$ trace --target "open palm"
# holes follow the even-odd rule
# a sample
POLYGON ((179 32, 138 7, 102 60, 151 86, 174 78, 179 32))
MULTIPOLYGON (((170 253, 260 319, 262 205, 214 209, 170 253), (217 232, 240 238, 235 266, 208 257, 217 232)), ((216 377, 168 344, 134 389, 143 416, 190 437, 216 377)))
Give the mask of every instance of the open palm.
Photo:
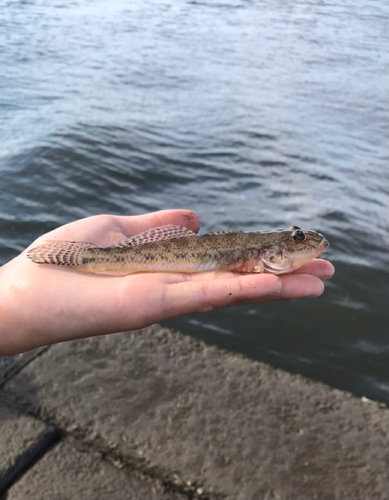
MULTIPOLYGON (((322 280, 332 277, 334 270, 329 262, 317 259, 306 264, 293 274, 280 276, 265 274, 204 273, 200 274, 154 273, 114 276, 82 273, 66 268, 34 264, 26 256, 25 251, 0 269, 0 313, 2 320, 0 327, 0 356, 26 351, 35 347, 78 338, 141 328, 156 322, 179 316, 243 303, 276 300, 289 300, 320 295, 323 291, 322 280)), ((196 232, 199 228, 199 219, 193 212, 185 210, 170 210, 139 216, 124 217, 107 215, 94 216, 65 225, 37 239, 29 248, 50 240, 86 241, 101 246, 108 246, 153 227, 171 224, 184 226, 196 232)))

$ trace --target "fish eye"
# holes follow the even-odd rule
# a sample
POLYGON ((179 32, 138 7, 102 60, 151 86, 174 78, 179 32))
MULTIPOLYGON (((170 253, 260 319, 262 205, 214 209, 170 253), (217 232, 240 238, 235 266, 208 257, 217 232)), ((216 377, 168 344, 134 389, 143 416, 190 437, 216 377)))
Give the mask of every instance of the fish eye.
POLYGON ((292 234, 292 237, 295 241, 300 242, 304 241, 306 239, 306 235, 303 230, 298 229, 296 230, 294 230, 292 234))

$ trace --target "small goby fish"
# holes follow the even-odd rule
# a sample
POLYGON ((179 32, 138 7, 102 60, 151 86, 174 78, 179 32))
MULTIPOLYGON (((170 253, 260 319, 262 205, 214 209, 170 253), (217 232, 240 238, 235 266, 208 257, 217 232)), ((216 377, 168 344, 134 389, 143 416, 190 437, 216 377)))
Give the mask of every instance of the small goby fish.
POLYGON ((197 273, 211 271, 231 271, 239 273, 265 273, 280 274, 289 273, 299 268, 306 262, 319 256, 328 249, 329 244, 322 234, 309 230, 303 230, 296 226, 281 230, 260 232, 222 231, 198 235, 184 227, 169 225, 152 229, 136 235, 110 247, 100 247, 84 242, 50 241, 30 250, 27 255, 34 263, 64 266, 84 272, 126 274, 152 272, 164 272, 197 273))

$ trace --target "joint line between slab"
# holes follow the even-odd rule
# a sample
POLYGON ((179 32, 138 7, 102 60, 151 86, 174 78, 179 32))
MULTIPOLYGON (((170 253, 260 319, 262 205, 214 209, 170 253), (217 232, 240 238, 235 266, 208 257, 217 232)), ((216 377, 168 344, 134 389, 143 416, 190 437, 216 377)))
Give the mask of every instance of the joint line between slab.
POLYGON ((53 428, 49 429, 46 429, 40 434, 35 442, 26 450, 15 459, 15 463, 6 471, 5 476, 0 486, 0 500, 5 500, 7 491, 32 467, 49 451, 61 440, 61 436, 57 429, 53 428))

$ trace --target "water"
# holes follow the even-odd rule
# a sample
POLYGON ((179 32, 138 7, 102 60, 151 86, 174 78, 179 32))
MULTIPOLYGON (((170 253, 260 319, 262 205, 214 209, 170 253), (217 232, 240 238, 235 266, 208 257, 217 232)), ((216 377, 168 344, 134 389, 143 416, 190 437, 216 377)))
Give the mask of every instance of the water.
POLYGON ((175 320, 168 324, 218 345, 363 395, 389 402, 389 239, 388 68, 388 4, 383 0, 332 1, 324 0, 285 1, 263 0, 184 1, 152 0, 148 2, 120 0, 7 0, 0 9, 0 186, 0 264, 7 262, 40 234, 75 219, 99 213, 136 214, 166 208, 189 208, 197 211, 203 221, 203 231, 222 229, 260 230, 295 225, 321 230, 332 244, 328 256, 338 270, 321 299, 234 308, 175 320))

